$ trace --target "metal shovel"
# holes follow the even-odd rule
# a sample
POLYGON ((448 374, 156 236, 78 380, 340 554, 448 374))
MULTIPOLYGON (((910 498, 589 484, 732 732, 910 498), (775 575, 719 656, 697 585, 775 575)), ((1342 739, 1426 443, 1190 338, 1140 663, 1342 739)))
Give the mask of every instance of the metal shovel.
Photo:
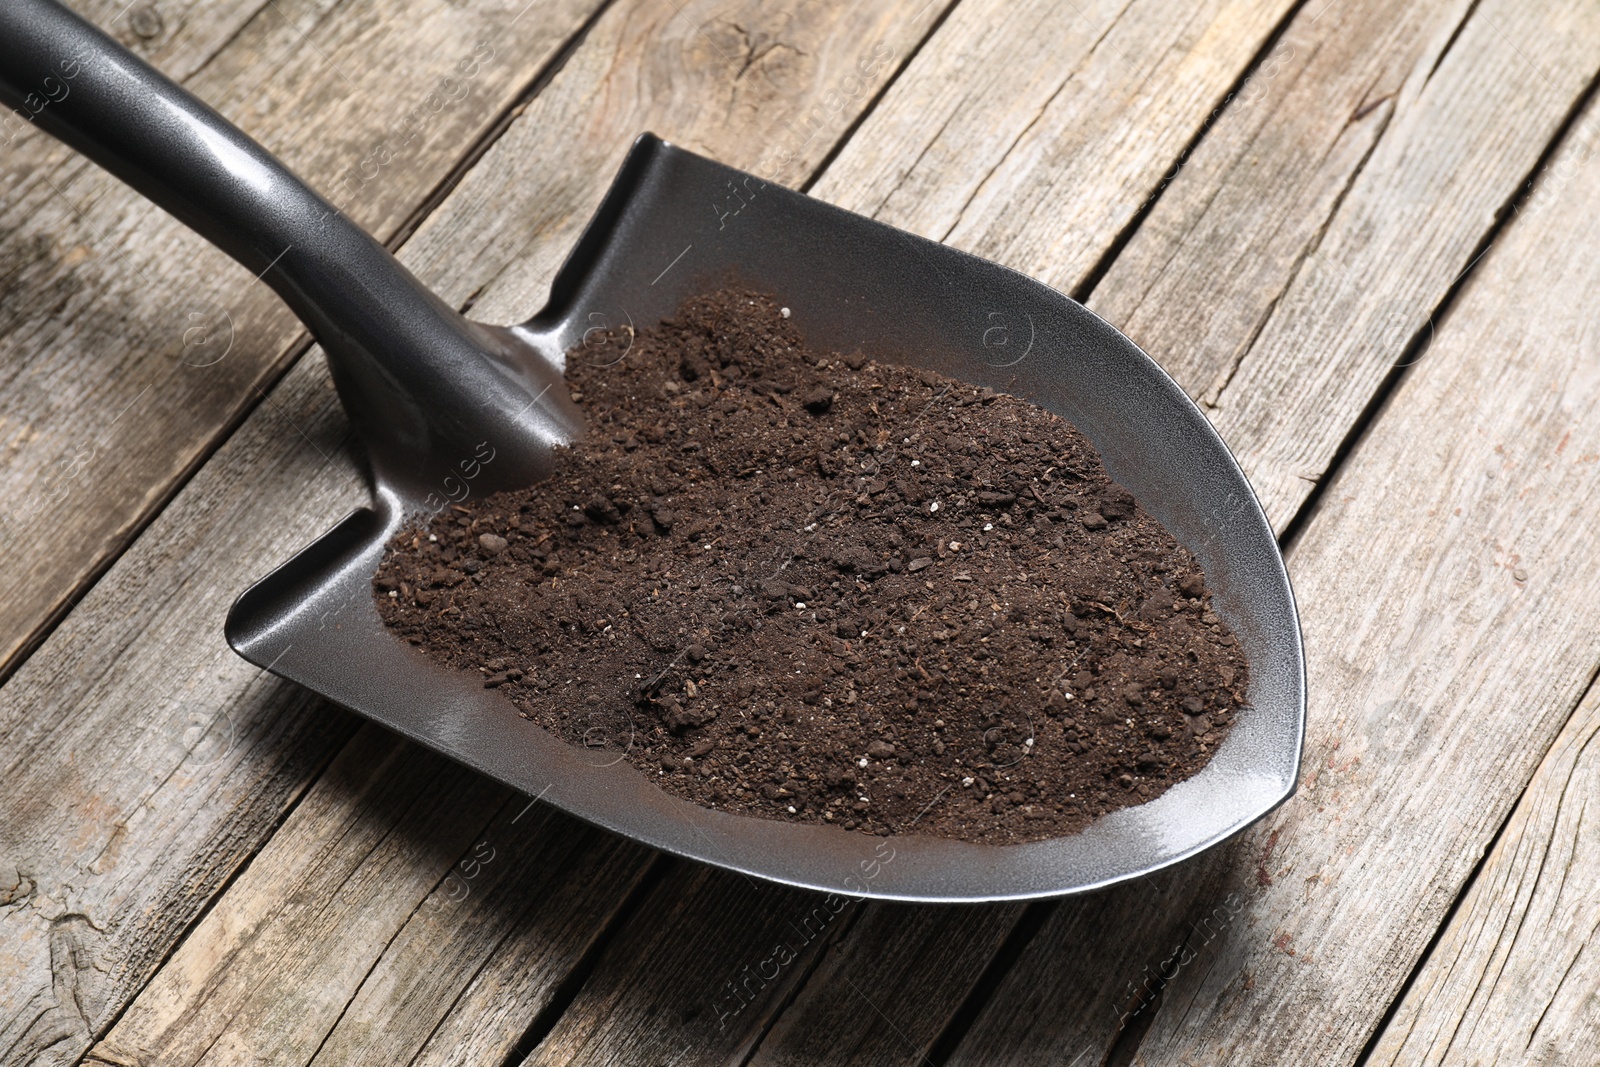
POLYGON ((1305 674, 1296 609, 1275 537, 1242 472, 1200 411, 1154 362, 1114 328, 1064 295, 1010 270, 820 202, 642 135, 552 286, 548 306, 523 324, 502 328, 470 322, 429 292, 392 255, 226 120, 54 0, 0 2, 0 100, 132 185, 274 287, 325 349, 339 394, 371 462, 376 498, 241 595, 227 619, 226 638, 241 656, 510 786, 647 845, 766 879, 854 896, 946 902, 1057 897, 1143 876, 1234 835, 1293 794, 1304 732, 1305 674), (597 321, 654 322, 732 276, 798 309, 810 344, 918 365, 1026 398, 1070 420, 1094 442, 1111 473, 1198 558, 1251 667, 1249 703, 1205 770, 1152 801, 1105 816, 1077 835, 1013 846, 978 845, 912 835, 880 839, 836 828, 758 820, 699 807, 661 790, 623 760, 570 746, 519 717, 509 700, 474 677, 443 670, 383 627, 369 586, 387 539, 409 515, 436 508, 470 477, 474 495, 534 483, 551 472, 552 449, 581 433, 581 417, 562 384, 563 357, 597 321))

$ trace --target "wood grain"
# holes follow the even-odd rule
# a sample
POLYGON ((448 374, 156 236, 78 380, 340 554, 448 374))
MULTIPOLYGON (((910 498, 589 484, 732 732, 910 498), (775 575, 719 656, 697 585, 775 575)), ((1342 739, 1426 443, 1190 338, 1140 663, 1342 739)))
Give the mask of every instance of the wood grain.
MULTIPOLYGON (((120 570, 121 579, 71 620, 46 657, 1 690, 0 867, 20 873, 0 918, 9 980, 0 985, 0 1057, 10 1062, 72 1061, 140 988, 213 894, 266 837, 354 726, 352 720, 258 674, 223 645, 220 624, 234 594, 366 496, 340 442, 346 426, 322 376, 277 391, 261 410, 263 434, 233 446, 231 483, 206 482, 120 570), (239 515, 262 477, 287 478, 274 514, 239 515)), ((166 496, 202 441, 208 447, 299 332, 274 301, 172 221, 36 132, 5 164, 16 166, 3 209, 8 245, 45 252, 7 268, 0 415, 11 429, 4 481, 10 534, 0 584, 8 607, 0 637, 14 651, 116 546, 127 525, 166 496), (203 369, 182 364, 150 339, 182 334, 184 302, 197 293, 233 311, 234 344, 225 361, 203 369), (29 465, 44 450, 69 447, 67 465, 30 482, 29 465), (149 454, 191 447, 175 466, 152 469, 149 454), (64 588, 50 588, 52 575, 74 575, 64 588), (95 420, 95 403, 117 405, 95 420)), ((572 3, 542 4, 517 32, 501 32, 515 12, 420 3, 381 9, 419 35, 389 42, 389 65, 350 61, 377 46, 385 32, 368 4, 314 6, 276 1, 229 25, 210 10, 192 17, 208 49, 179 43, 185 7, 167 6, 169 42, 153 58, 180 61, 174 72, 313 178, 356 165, 404 119, 489 26, 510 54, 418 129, 418 141, 349 205, 363 221, 393 228, 550 54, 588 9, 572 3), (365 91, 351 93, 344 78, 359 78, 365 91)), ((127 16, 149 28, 153 15, 135 5, 127 16)))
POLYGON ((1089 0, 1077 2, 981 0, 959 6, 812 190, 816 196, 1010 266, 1069 293, 1083 280, 1246 67, 1291 5, 1280 0, 1211 0, 1178 8, 1159 0, 1089 0))
MULTIPOLYGON (((303 345, 302 329, 272 293, 208 244, 103 172, 30 128, 2 155, 6 193, 0 208, 0 531, 8 566, 0 570, 0 673, 4 673, 125 544, 303 345)), ((575 31, 601 0, 539 0, 521 19, 510 0, 278 0, 210 5, 139 1, 110 28, 131 42, 154 30, 142 50, 261 142, 383 240, 395 233, 575 31)), ((126 5, 99 2, 89 12, 110 19, 126 5)))
POLYGON ((1600 9, 1578 0, 1380 5, 1342 2, 1308 5, 1278 48, 1293 55, 1276 78, 1258 77, 1262 104, 1225 111, 1098 288, 1090 303, 1162 360, 1209 407, 1208 413, 1241 462, 1274 524, 1281 530, 1323 476, 1351 426, 1393 366, 1424 357, 1436 325, 1431 317, 1491 232, 1498 213, 1519 191, 1576 101, 1600 71, 1600 9), (1455 24, 1466 8, 1472 13, 1452 40, 1455 24))
POLYGON ((942 907, 865 904, 856 922, 826 952, 819 966, 760 1042, 749 1062, 750 1067, 803 1067, 817 1063, 873 1065, 925 1061, 949 1011, 959 1005, 1025 911, 1021 906, 942 907), (961 932, 959 939, 948 936, 953 929, 961 932))
POLYGON ((1600 903, 1600 824, 1588 808, 1600 801, 1600 689, 1592 686, 1542 762, 1482 868, 1367 1060, 1372 1065, 1517 1065, 1578 1064, 1600 1062, 1600 971, 1594 959, 1600 903))
POLYGON ((683 3, 624 3, 596 24, 583 47, 407 243, 406 261, 427 277, 440 279, 441 295, 460 303, 474 297, 472 316, 486 321, 521 322, 541 308, 549 281, 586 223, 636 136, 645 130, 697 152, 790 185, 804 184, 934 23, 947 2, 898 0, 845 14, 837 3, 810 1, 783 5, 683 3))
POLYGON ((9 1063, 72 1063, 149 978, 212 897, 268 837, 330 757, 355 730, 355 719, 240 661, 222 641, 222 621, 236 592, 262 572, 258 560, 286 556, 306 544, 307 534, 366 499, 362 478, 340 444, 348 428, 321 361, 302 361, 250 424, 218 453, 226 477, 197 476, 0 692, 0 866, 19 873, 0 915, 6 981, 0 984, 0 1060, 9 1063), (286 489, 268 514, 252 506, 269 485, 286 489))
POLYGON ((523 1063, 529 1067, 622 1063, 739 1063, 748 1055, 748 1033, 758 1031, 814 966, 822 945, 850 920, 857 905, 844 898, 782 887, 699 865, 679 864, 608 948, 577 999, 523 1063))
POLYGON ((425 1062, 503 1062, 531 1019, 599 933, 642 870, 645 850, 566 818, 377 728, 367 725, 320 778, 284 830, 273 837, 207 918, 212 937, 188 939, 162 969, 112 1036, 93 1049, 90 1059, 117 1065, 238 1062, 413 1063, 424 1045, 432 1045, 425 1062), (529 928, 539 931, 542 953, 486 967, 508 933, 529 928), (460 996, 477 1007, 470 1032, 437 1032, 460 996), (270 972, 294 977, 273 985, 271 998, 260 997, 261 975, 270 972), (331 822, 343 831, 330 839, 317 833, 331 822), (464 991, 455 979, 463 973, 474 979, 464 991))
MULTIPOLYGON (((1588 517, 1600 500, 1600 361, 1593 322, 1578 296, 1600 281, 1600 269, 1579 253, 1599 236, 1600 170, 1579 166, 1551 206, 1514 224, 1466 285, 1425 359, 1413 368, 1332 485, 1289 557, 1306 636, 1311 696, 1308 743, 1300 793, 1241 841, 1242 859, 1207 857, 1190 875, 1221 863, 1245 905, 1200 965, 1174 975, 1135 1063, 1353 1063, 1600 664, 1600 633, 1591 620, 1600 535, 1588 517)), ((1027 1037, 980 1017, 963 1051, 976 1061, 1023 1043, 1071 1058, 1048 1020, 1027 1037)), ((1015 979, 1024 984, 1063 964, 1043 942, 1025 953, 1015 979)), ((1589 148, 1575 138, 1557 160, 1585 159, 1589 148)))
POLYGON ((1204 139, 1169 170, 1158 201, 1091 295, 1090 304, 1158 357, 1166 369, 1203 403, 1213 404, 1342 202, 1352 183, 1375 163, 1372 151, 1400 114, 1415 112, 1422 86, 1467 14, 1468 2, 1445 0, 1396 7, 1357 0, 1302 10, 1208 128, 1204 139))
POLYGON ((1166 980, 1180 966, 1208 967, 1215 939, 1237 916, 1243 904, 1241 893, 1230 885, 1232 869, 1245 859, 1235 841, 1196 862, 1090 896, 1061 902, 994 990, 977 1019, 946 1061, 953 1066, 1003 1062, 1024 1067, 1095 1067, 1109 1061, 1119 1040, 1130 1040, 1145 1029, 1161 1009, 1166 980))
POLYGON ((117 1064, 272 1062, 305 1057, 304 1047, 316 1048, 366 974, 369 956, 396 934, 391 916, 418 913, 438 881, 432 868, 453 865, 485 830, 485 812, 506 798, 503 789, 436 756, 405 760, 410 748, 387 733, 369 726, 361 730, 299 807, 338 823, 342 832, 330 841, 309 840, 302 829, 315 819, 295 820, 271 839, 207 918, 220 937, 188 940, 142 993, 141 1004, 166 1006, 189 1025, 165 1030, 148 1024, 162 1015, 149 1010, 132 1012, 92 1056, 117 1064), (319 981, 284 983, 270 1002, 240 1021, 233 1017, 250 1006, 251 989, 241 976, 245 968, 218 969, 217 960, 251 958, 267 969, 315 971, 319 981), (301 917, 294 928, 275 920, 285 912, 301 917), (252 910, 240 906, 245 900, 262 905, 252 910))
MULTIPOLYGON (((220 888, 282 825, 307 854, 337 856, 361 886, 399 862, 378 849, 366 861, 338 851, 351 827, 386 819, 398 829, 416 796, 401 791, 361 817, 355 793, 328 787, 311 808, 288 812, 355 729, 352 718, 261 676, 224 647, 220 625, 232 596, 368 497, 346 443, 347 426, 318 355, 300 360, 1 691, 0 873, 17 868, 20 881, 0 915, 9 980, 0 990, 0 1060, 73 1060, 126 1007, 97 1054, 145 1056, 146 1046, 189 1055, 211 1038, 232 1049, 245 1033, 291 1058, 315 1055, 317 1026, 329 1036, 323 1056, 357 1056, 360 1020, 376 1019, 431 961, 455 961, 429 978, 455 991, 444 1016, 409 1011, 391 1019, 386 1046, 425 1062, 451 1062, 456 1049, 510 1049, 546 989, 518 986, 511 978, 547 957, 558 971, 572 956, 539 916, 509 918, 517 933, 488 946, 470 926, 415 927, 407 894, 371 894, 346 958, 317 950, 287 963, 299 929, 330 940, 317 915, 250 892, 252 886, 279 886, 266 875, 240 879, 186 943, 182 969, 158 982, 146 1003, 129 1004, 220 888), (337 1025, 315 1001, 284 1017, 272 1006, 324 981, 350 1003, 337 1025), (171 1014, 182 989, 203 989, 214 1010, 171 1014), (356 980, 356 962, 393 984, 356 980), (233 915, 247 915, 256 928, 242 936, 233 915), (477 1035, 485 1011, 499 1021, 477 1035)), ((906 55, 937 12, 919 5, 865 11, 841 2, 774 14, 697 4, 665 20, 656 5, 640 3, 610 9, 520 122, 542 127, 546 152, 492 154, 479 165, 512 167, 496 187, 499 223, 527 240, 494 253, 553 265, 565 253, 572 227, 542 224, 552 210, 575 217, 601 196, 611 172, 586 169, 594 156, 622 153, 639 130, 653 125, 689 144, 696 128, 727 138, 730 162, 755 165, 797 117, 824 103, 829 125, 802 149, 820 159, 853 116, 832 112, 816 72, 850 71, 879 44, 906 55), (744 33, 760 52, 782 33, 771 60, 706 59, 744 33), (698 106, 707 97, 734 100, 744 136, 721 132, 729 115, 698 106), (635 84, 641 68, 682 83, 678 97, 635 84), (790 51, 807 57, 805 68, 781 74, 790 51), (633 101, 632 107, 596 108, 604 99, 633 101)), ((460 299, 474 292, 529 311, 543 300, 538 289, 513 291, 519 271, 490 289, 501 259, 485 259, 448 225, 434 225, 401 255, 430 284, 460 299)), ((462 855, 458 839, 469 819, 410 830, 407 893, 444 880, 462 855)), ((569 821, 539 825, 523 859, 508 859, 507 878, 535 879, 540 856, 565 855, 584 831, 569 821)), ((621 871, 588 889, 596 916, 626 896, 630 876, 621 871)), ((885 62, 872 75, 880 86, 895 69, 885 62)), ((856 109, 871 96, 858 85, 856 109)))

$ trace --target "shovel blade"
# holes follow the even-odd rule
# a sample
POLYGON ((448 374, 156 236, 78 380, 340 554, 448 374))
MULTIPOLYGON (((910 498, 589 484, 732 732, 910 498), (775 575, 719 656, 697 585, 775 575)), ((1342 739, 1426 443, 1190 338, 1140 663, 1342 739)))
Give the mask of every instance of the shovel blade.
MULTIPOLYGON (((440 669, 382 625, 369 586, 387 540, 408 516, 438 504, 379 478, 373 508, 360 510, 240 596, 227 619, 227 640, 244 658, 504 783, 600 826, 666 851, 769 880, 857 897, 945 903, 1057 897, 1140 877, 1200 852, 1250 825, 1293 794, 1304 735, 1305 672, 1297 613, 1277 542, 1241 470, 1203 415, 1174 382, 1128 338, 1065 295, 1014 271, 817 201, 644 135, 636 144, 599 210, 555 281, 547 308, 511 331, 557 368, 594 328, 644 327, 672 314, 685 298, 734 282, 773 293, 787 305, 811 345, 925 368, 1025 398, 1070 420, 1096 445, 1109 471, 1199 559, 1215 592, 1214 610, 1230 625, 1250 664, 1250 699, 1208 766, 1154 800, 1107 815, 1076 835, 1020 845, 982 845, 911 835, 880 839, 832 827, 760 820, 706 809, 664 792, 631 766, 617 748, 576 749, 522 719, 508 699, 470 675, 440 669)), ((570 402, 546 397, 551 445, 571 437, 570 402)))

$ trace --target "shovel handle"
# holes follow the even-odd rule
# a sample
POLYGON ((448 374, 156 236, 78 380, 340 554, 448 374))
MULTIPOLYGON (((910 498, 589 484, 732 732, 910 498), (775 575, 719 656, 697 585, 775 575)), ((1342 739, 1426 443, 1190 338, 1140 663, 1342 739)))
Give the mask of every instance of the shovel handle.
POLYGON ((432 485, 438 473, 419 469, 471 455, 486 434, 499 434, 499 454, 526 452, 534 469, 549 447, 529 440, 531 414, 515 336, 469 322, 433 294, 379 243, 293 174, 264 148, 205 104, 56 0, 0 0, 0 146, 32 123, 93 160, 196 231, 277 291, 325 349, 343 401, 375 464, 393 479, 432 485))

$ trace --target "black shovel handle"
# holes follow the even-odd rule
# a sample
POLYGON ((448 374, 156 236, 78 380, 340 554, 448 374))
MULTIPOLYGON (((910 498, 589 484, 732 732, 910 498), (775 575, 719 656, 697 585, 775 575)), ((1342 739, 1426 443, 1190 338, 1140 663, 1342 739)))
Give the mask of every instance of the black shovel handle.
MULTIPOLYGON (((517 455, 531 417, 514 336, 470 323, 434 295, 383 247, 242 131, 90 23, 53 0, 0 0, 0 105, 0 149, 30 122, 87 156, 192 228, 276 290, 326 350, 344 403, 375 462, 390 478, 423 485, 437 478, 434 468, 474 454, 479 442, 493 436, 498 455, 517 455)), ((536 454, 546 446, 523 441, 536 454)), ((517 461, 499 466, 509 476, 517 461)))

